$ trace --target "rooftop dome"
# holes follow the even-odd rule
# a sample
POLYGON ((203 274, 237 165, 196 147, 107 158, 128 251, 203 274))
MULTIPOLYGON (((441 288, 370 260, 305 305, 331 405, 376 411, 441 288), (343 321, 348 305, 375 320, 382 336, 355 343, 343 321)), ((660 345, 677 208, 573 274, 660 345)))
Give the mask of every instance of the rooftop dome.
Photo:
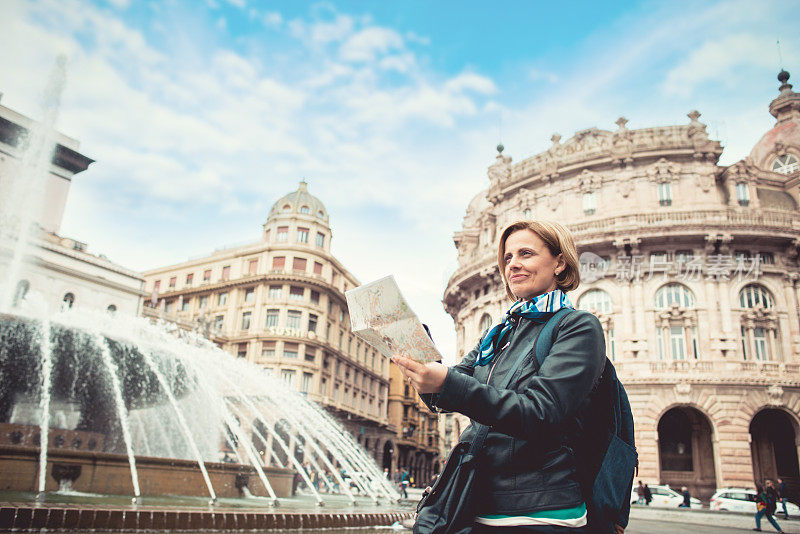
POLYGON ((284 196, 274 203, 269 213, 268 220, 281 216, 298 214, 308 216, 316 217, 327 223, 328 221, 328 213, 322 202, 317 198, 308 192, 308 185, 306 181, 302 179, 297 190, 284 196))
POLYGON ((763 135, 753 148, 748 158, 751 163, 760 168, 793 175, 797 170, 796 164, 800 150, 800 93, 792 91, 792 85, 788 83, 789 73, 782 70, 778 77, 781 83, 779 96, 770 103, 770 113, 777 119, 775 127, 763 135), (791 162, 796 162, 794 167, 791 162))

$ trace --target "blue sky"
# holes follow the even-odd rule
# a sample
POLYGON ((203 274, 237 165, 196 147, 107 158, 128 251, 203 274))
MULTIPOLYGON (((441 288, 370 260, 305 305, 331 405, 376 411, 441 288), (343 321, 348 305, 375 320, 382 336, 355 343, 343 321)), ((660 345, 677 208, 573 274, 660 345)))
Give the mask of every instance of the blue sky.
POLYGON ((181 261, 225 245, 257 239, 271 204, 305 177, 331 214, 334 253, 363 282, 392 273, 447 355, 454 352, 453 323, 441 308, 442 291, 457 261, 451 235, 458 230, 468 201, 487 185, 486 171, 499 139, 516 162, 547 148, 554 131, 567 138, 578 130, 594 126, 613 130, 616 118, 624 114, 631 128, 686 123, 689 110, 698 109, 712 136, 724 142, 723 163, 739 161, 773 123, 766 106, 777 93, 777 39, 782 40, 783 66, 800 76, 800 3, 794 1, 654 2, 508 2, 430 1, 272 2, 249 0, 137 1, 3 0, 0 4, 0 90, 3 104, 35 118, 38 98, 56 54, 68 56, 68 81, 59 122, 59 130, 80 140, 82 152, 98 161, 73 181, 62 231, 126 266, 141 270, 181 261))

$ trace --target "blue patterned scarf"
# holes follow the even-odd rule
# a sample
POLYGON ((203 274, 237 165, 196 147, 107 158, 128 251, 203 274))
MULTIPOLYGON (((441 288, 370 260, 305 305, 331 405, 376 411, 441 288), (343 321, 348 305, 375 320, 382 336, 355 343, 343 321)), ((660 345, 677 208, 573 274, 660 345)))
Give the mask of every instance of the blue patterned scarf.
POLYGON ((493 360, 495 353, 495 348, 511 331, 513 327, 511 316, 523 317, 539 323, 545 323, 554 313, 563 308, 575 309, 568 297, 560 289, 556 289, 538 296, 529 301, 519 300, 505 313, 501 320, 491 326, 481 342, 475 365, 484 366, 488 364, 493 360))

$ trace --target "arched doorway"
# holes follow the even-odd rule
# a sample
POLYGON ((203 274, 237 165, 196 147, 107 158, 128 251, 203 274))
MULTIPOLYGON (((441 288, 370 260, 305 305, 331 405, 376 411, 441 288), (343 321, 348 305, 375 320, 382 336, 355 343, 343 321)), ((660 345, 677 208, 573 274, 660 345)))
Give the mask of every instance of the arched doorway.
POLYGON ((662 415, 658 425, 660 483, 669 485, 678 491, 683 486, 688 487, 691 495, 707 502, 716 489, 716 478, 711 425, 707 417, 696 409, 689 407, 672 408, 662 415))
POLYGON ((394 448, 391 441, 387 440, 384 445, 383 450, 382 467, 389 470, 391 476, 393 475, 392 468, 394 448))
POLYGON ((751 451, 754 477, 756 484, 761 484, 766 478, 775 481, 779 476, 786 482, 790 500, 798 501, 800 486, 800 474, 798 464, 797 435, 795 424, 787 413, 779 409, 765 409, 756 414, 750 424, 751 442, 751 451))

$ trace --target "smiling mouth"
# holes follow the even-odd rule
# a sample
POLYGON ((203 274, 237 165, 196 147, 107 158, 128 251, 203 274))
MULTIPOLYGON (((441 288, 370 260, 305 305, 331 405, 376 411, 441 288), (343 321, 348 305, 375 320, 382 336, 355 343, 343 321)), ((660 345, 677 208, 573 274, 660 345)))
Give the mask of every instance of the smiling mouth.
POLYGON ((512 276, 510 280, 513 281, 521 280, 527 278, 527 275, 514 275, 516 276, 512 276))

